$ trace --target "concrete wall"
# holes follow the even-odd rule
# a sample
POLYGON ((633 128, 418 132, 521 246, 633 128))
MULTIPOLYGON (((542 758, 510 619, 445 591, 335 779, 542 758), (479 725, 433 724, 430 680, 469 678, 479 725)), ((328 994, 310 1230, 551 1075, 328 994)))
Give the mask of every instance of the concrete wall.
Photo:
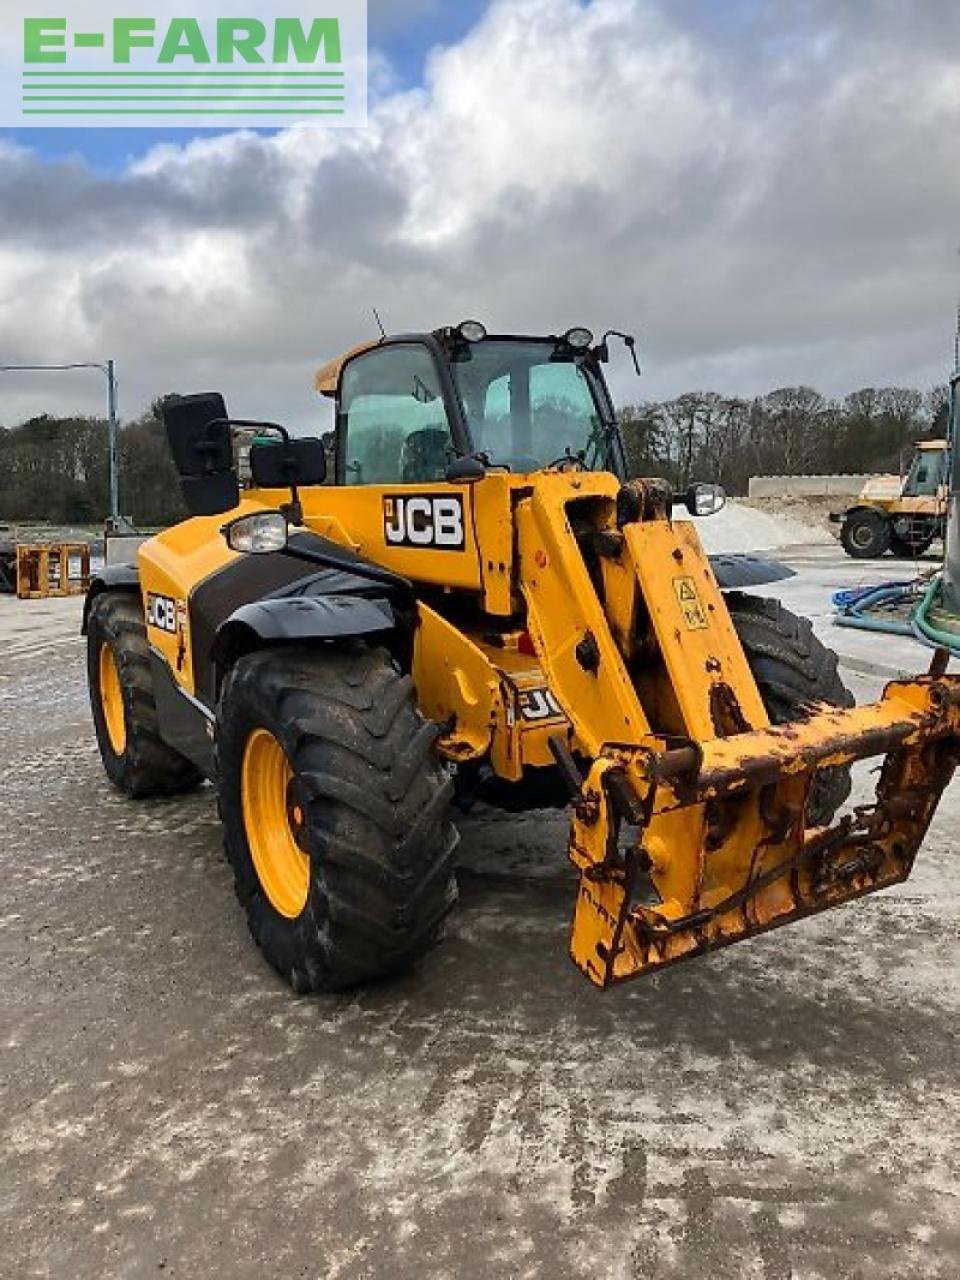
POLYGON ((873 477, 868 475, 832 474, 831 475, 755 476, 750 478, 748 493, 749 498, 804 497, 841 496, 857 497, 865 482, 873 477))

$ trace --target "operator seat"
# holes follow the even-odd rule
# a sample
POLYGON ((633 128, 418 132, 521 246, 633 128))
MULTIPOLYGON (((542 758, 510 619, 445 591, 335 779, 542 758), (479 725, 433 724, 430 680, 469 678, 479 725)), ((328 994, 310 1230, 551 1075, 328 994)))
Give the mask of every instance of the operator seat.
POLYGON ((401 483, 433 483, 443 480, 450 460, 449 451, 450 440, 447 431, 436 428, 427 428, 412 433, 406 437, 401 449, 400 462, 401 483))

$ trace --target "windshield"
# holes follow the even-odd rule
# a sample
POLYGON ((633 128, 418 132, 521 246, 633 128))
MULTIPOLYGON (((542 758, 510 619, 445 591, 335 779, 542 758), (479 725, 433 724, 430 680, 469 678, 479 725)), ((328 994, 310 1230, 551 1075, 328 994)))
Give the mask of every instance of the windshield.
POLYGON ((903 490, 904 496, 936 496, 943 479, 945 455, 937 450, 920 450, 915 457, 903 490))
POLYGON ((558 351, 552 341, 508 340, 492 339, 465 345, 453 354, 452 366, 476 451, 488 457, 490 464, 521 472, 535 470, 568 457, 580 457, 589 469, 610 467, 609 446, 598 405, 579 357, 558 351))

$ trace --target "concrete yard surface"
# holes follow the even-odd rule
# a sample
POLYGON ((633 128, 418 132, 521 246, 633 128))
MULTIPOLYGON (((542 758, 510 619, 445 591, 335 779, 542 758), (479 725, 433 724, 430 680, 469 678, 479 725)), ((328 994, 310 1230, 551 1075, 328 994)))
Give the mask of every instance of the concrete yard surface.
MULTIPOLYGON (((461 899, 444 944, 411 974, 345 996, 296 1000, 266 966, 250 939, 225 866, 211 788, 181 800, 131 803, 110 790, 101 771, 87 706, 79 601, 23 603, 0 598, 2 881, 0 885, 0 1275, 7 1277, 301 1277, 760 1278, 764 1280, 958 1276, 960 1272, 960 782, 948 790, 912 879, 904 886, 603 995, 590 988, 565 956, 574 882, 564 857, 564 816, 476 813, 462 823, 461 899)), ((898 575, 895 561, 863 569, 827 545, 784 553, 802 572, 774 589, 817 615, 818 629, 851 653, 845 674, 860 699, 876 696, 887 669, 924 669, 930 655, 910 642, 851 644, 829 624, 828 592, 866 574, 898 575)))

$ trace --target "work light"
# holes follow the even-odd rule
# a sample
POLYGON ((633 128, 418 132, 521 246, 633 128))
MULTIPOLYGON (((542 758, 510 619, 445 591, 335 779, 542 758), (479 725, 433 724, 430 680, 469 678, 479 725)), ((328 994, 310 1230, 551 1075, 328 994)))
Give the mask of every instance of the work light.
POLYGON ((472 320, 468 320, 459 325, 457 331, 464 340, 470 343, 482 342, 487 336, 487 329, 482 323, 472 320))
POLYGON ((564 341, 567 345, 575 350, 580 351, 588 349, 593 342, 593 334, 589 329, 582 327, 576 327, 568 330, 564 336, 564 341))

